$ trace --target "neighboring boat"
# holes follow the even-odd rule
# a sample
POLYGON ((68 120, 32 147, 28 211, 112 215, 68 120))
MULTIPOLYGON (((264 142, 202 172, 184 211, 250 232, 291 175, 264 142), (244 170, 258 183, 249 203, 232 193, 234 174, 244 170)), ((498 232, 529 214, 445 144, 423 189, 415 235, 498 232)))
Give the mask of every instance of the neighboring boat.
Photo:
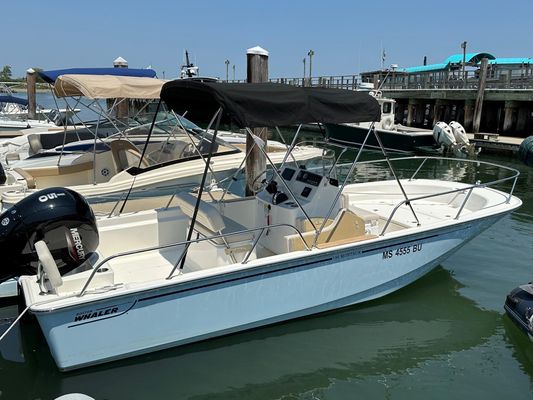
POLYGON ((28 104, 26 99, 19 98, 11 95, 4 95, 0 94, 0 132, 2 137, 10 137, 18 134, 14 132, 21 130, 30 128, 61 129, 63 129, 52 120, 53 116, 49 115, 39 114, 42 119, 28 119, 27 111, 25 108, 28 104))
POLYGON ((533 285, 530 281, 530 283, 517 287, 507 296, 504 307, 507 314, 514 323, 527 334, 529 338, 533 341, 533 285))
MULTIPOLYGON (((180 206, 123 214, 96 221, 88 205, 77 193, 56 187, 36 193, 0 216, 3 260, 0 274, 4 279, 22 273, 31 273, 18 279, 28 311, 35 315, 60 370, 78 368, 343 307, 381 297, 415 281, 471 239, 522 204, 518 198, 490 187, 505 181, 516 182, 518 171, 503 166, 494 181, 471 183, 437 180, 435 167, 446 159, 435 157, 417 158, 421 163, 409 179, 397 179, 392 166, 394 159, 359 162, 360 149, 343 181, 334 175, 334 167, 319 173, 284 163, 271 171, 274 175, 255 196, 209 199, 203 193, 213 154, 213 144, 205 157, 202 181, 196 194, 183 192, 174 196, 180 206), (389 164, 393 180, 348 184, 356 165, 369 165, 376 162, 389 164), (431 179, 417 178, 424 165, 431 170, 431 179)), ((214 140, 222 117, 230 118, 237 127, 246 128, 250 139, 261 144, 250 128, 284 126, 313 122, 334 123, 379 119, 379 104, 369 94, 330 89, 304 88, 273 84, 215 84, 178 80, 164 84, 160 98, 178 115, 189 109, 191 115, 214 114, 214 140)), ((373 130, 368 130, 363 146, 373 130)), ((264 150, 268 162, 274 165, 264 150)), ((451 160, 455 163, 471 160, 451 160)))
POLYGON ((0 87, 0 132, 2 132, 2 137, 6 137, 17 136, 21 134, 19 131, 32 128, 37 128, 51 130, 60 130, 62 125, 69 123, 71 118, 75 113, 81 111, 78 109, 71 110, 61 109, 45 109, 41 107, 37 107, 36 113, 37 119, 30 119, 28 115, 28 103, 27 99, 16 97, 8 87, 3 84, 0 87))
MULTIPOLYGON (((395 123, 395 111, 396 103, 393 99, 382 97, 380 90, 368 92, 377 99, 381 108, 381 118, 374 125, 382 145, 387 151, 403 153, 415 153, 452 155, 458 157, 472 157, 478 154, 479 150, 470 143, 463 127, 457 121, 452 121, 449 126, 443 122, 438 122, 432 130, 408 127, 395 123)), ((336 141, 361 145, 370 126, 368 122, 360 123, 326 124, 326 132, 329 137, 336 141)), ((371 136, 366 143, 366 147, 381 150, 377 136, 371 136)))
MULTIPOLYGON (((160 189, 169 188, 174 191, 177 184, 198 184, 204 161, 200 155, 209 147, 210 137, 200 128, 184 118, 168 112, 162 106, 156 116, 149 106, 142 106, 143 111, 134 116, 136 126, 105 113, 105 122, 109 122, 110 128, 98 125, 86 129, 93 135, 93 139, 74 142, 47 150, 42 149, 42 140, 52 138, 66 142, 64 134, 45 134, 28 136, 29 148, 26 148, 26 157, 18 161, 12 152, 5 155, 9 162, 4 172, 4 181, 0 186, 2 205, 6 208, 39 189, 56 186, 69 187, 87 197, 110 195, 119 196, 132 188, 135 182, 135 190, 160 189), (148 141, 148 133, 153 120, 155 127, 148 141)), ((55 77, 54 93, 59 97, 83 96, 92 103, 98 100, 123 99, 158 100, 161 87, 166 81, 153 78, 126 76, 94 75, 67 75, 55 77)), ((245 137, 241 135, 240 148, 223 141, 224 135, 220 135, 223 140, 217 140, 217 149, 212 161, 211 172, 221 177, 229 175, 241 166, 244 157, 243 146, 245 137)), ((322 150, 309 146, 300 146, 293 151, 295 160, 307 160, 322 157, 322 150)), ((279 165, 285 157, 288 147, 278 142, 269 142, 268 151, 275 163, 279 165)), ((69 133, 77 139, 85 130, 78 128, 69 133)), ((234 140, 235 135, 226 134, 234 140)))
MULTIPOLYGON (((369 94, 375 97, 379 104, 381 113, 379 120, 372 124, 378 133, 383 146, 388 151, 407 153, 415 153, 418 147, 432 148, 437 145, 430 130, 406 127, 400 124, 395 124, 395 113, 396 101, 392 99, 383 97, 380 91, 370 91, 369 94)), ((361 145, 366 136, 371 123, 367 122, 352 122, 341 124, 325 124, 326 132, 331 139, 344 143, 361 145)), ((381 148, 375 136, 371 136, 366 144, 366 148, 380 150, 381 148)))

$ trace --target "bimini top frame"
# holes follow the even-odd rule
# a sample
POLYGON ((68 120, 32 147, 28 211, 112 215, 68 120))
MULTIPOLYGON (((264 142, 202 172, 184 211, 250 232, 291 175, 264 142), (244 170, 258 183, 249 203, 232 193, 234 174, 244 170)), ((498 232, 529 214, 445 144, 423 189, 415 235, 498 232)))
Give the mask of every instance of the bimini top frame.
MULTIPOLYGON (((184 80, 177 80, 166 83, 163 87, 160 96, 170 110, 180 114, 187 113, 188 117, 205 119, 217 114, 217 123, 215 127, 215 136, 221 121, 230 122, 240 128, 246 128, 247 132, 272 166, 274 171, 315 230, 315 244, 325 224, 324 222, 319 230, 284 181, 263 148, 263 142, 251 132, 250 128, 261 127, 276 128, 280 126, 301 125, 305 123, 335 123, 377 121, 381 115, 380 106, 376 99, 364 92, 308 87, 295 87, 281 84, 265 83, 238 84, 232 83, 207 83, 184 80)), ((339 189, 338 197, 347 182, 347 178, 339 189)), ((361 153, 359 152, 352 165, 352 171, 361 153)), ((202 196, 203 185, 199 189, 198 200, 202 196)), ((326 220, 334 212, 332 206, 326 220)), ((289 154, 294 147, 292 144, 288 150, 289 154)), ((193 214, 192 227, 195 223, 193 214)))

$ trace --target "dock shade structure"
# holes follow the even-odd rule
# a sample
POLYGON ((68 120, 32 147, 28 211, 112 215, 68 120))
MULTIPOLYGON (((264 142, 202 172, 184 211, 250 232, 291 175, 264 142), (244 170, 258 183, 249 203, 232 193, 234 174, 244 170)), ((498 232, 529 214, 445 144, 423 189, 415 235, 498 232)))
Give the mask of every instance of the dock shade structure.
POLYGON ((6 103, 19 104, 25 106, 29 105, 28 104, 28 100, 23 98, 16 97, 11 95, 0 95, 0 103, 6 103))
POLYGON ((116 98, 139 99, 159 99, 162 86, 167 81, 154 78, 125 76, 99 75, 86 75, 75 74, 71 75, 60 75, 55 81, 53 90, 56 97, 66 97, 83 96, 92 99, 109 99, 116 98))
POLYGON ((48 83, 53 84, 59 76, 68 74, 85 75, 100 75, 123 76, 138 77, 153 78, 156 76, 156 72, 152 69, 141 69, 119 68, 71 68, 69 69, 64 69, 44 71, 38 72, 39 76, 48 83))
POLYGON ((205 83, 186 80, 174 80, 164 84, 161 93, 161 100, 165 102, 169 108, 180 114, 186 111, 188 119, 210 119, 220 107, 223 111, 222 121, 233 123, 241 128, 286 126, 313 122, 324 123, 364 122, 380 120, 380 108, 376 99, 366 93, 339 89, 298 87, 281 84, 269 83, 205 83))

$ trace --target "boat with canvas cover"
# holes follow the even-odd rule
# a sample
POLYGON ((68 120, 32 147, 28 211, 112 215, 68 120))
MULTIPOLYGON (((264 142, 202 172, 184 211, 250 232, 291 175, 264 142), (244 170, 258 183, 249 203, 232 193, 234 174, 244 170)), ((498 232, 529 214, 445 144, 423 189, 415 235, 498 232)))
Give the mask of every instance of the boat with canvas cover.
MULTIPOLYGON (((54 92, 54 86, 57 79, 63 75, 76 75, 109 76, 144 78, 156 78, 156 72, 152 69, 116 68, 72 68, 56 70, 38 71, 39 77, 49 85, 56 109, 50 111, 51 115, 50 119, 60 123, 51 127, 47 125, 39 127, 39 125, 24 126, 20 131, 13 131, 9 138, 0 142, 0 158, 3 162, 7 153, 12 157, 6 161, 16 160, 25 158, 21 153, 26 155, 49 149, 75 141, 94 137, 94 127, 98 121, 83 121, 78 114, 81 110, 78 106, 83 106, 85 112, 89 111, 88 115, 98 115, 101 123, 102 114, 108 114, 124 103, 124 99, 114 99, 109 102, 109 110, 105 110, 99 102, 83 102, 80 92, 73 92, 69 102, 69 97, 58 98, 54 92), (60 108, 61 100, 64 100, 64 108, 60 108), (19 157, 14 157, 15 153, 19 157)), ((24 108, 28 104, 26 99, 19 99, 24 108)), ((104 127, 100 126, 100 131, 103 136, 104 127)))
MULTIPOLYGON (((522 204, 512 193, 519 172, 503 166, 493 181, 469 183, 438 179, 436 167, 448 159, 428 157, 416 158, 417 167, 409 177, 400 179, 392 166, 401 160, 386 157, 381 160, 360 162, 361 148, 344 176, 335 175, 335 166, 347 148, 342 148, 330 169, 320 173, 282 163, 254 196, 205 199, 204 190, 214 145, 205 156, 204 174, 198 192, 175 194, 179 206, 129 213, 95 221, 89 206, 74 192, 58 188, 37 192, 2 215, 2 251, 6 260, 0 272, 3 279, 21 272, 30 273, 19 278, 26 308, 19 317, 29 312, 36 317, 58 368, 64 370, 84 367, 343 307, 381 297, 415 281, 479 233, 522 204), (377 162, 390 167, 390 179, 349 184, 354 169, 377 162), (493 187, 502 183, 512 184, 509 194, 493 187)), ((302 124, 379 119, 378 101, 364 93, 324 88, 305 88, 274 84, 241 84, 174 81, 164 84, 160 99, 179 115, 188 110, 192 116, 214 114, 214 138, 221 120, 229 118, 235 125, 245 128, 268 162, 273 165, 252 128, 302 124)), ((375 135, 379 144, 379 135, 371 128, 366 136, 375 135)), ((472 161, 451 159, 453 163, 472 161)), ((489 163, 492 172, 499 167, 489 163)))
MULTIPOLYGON (((87 197, 111 195, 117 197, 131 189, 133 182, 137 191, 151 189, 172 188, 180 184, 193 184, 199 182, 204 161, 201 156, 209 146, 211 133, 205 131, 184 118, 166 110, 163 106, 154 111, 155 104, 148 102, 159 99, 161 88, 165 81, 148 77, 109 75, 67 74, 54 77, 54 93, 59 98, 74 98, 77 106, 98 107, 103 120, 84 130, 78 127, 68 134, 77 137, 88 132, 94 138, 63 144, 48 150, 41 149, 43 141, 50 139, 50 134, 28 136, 29 145, 28 156, 20 160, 11 153, 6 155, 6 160, 11 160, 5 170, 4 182, 0 186, 3 207, 7 208, 39 189, 57 186, 69 187, 87 197), (137 100, 146 102, 127 120, 112 113, 125 104, 127 100, 137 100), (104 110, 100 102, 115 99, 109 110, 104 110), (153 132, 147 137, 151 127, 153 132)), ((245 136, 241 135, 240 143, 235 143, 235 135, 227 135, 235 145, 224 142, 224 135, 219 135, 216 152, 212 160, 211 172, 219 179, 233 173, 242 163, 244 156, 242 149, 245 136)), ((297 160, 306 160, 323 156, 321 150, 310 146, 297 146, 291 157, 297 160)), ((271 140, 268 145, 268 151, 275 163, 279 163, 285 158, 287 146, 271 140)), ((56 141, 67 142, 65 134, 55 134, 56 141)))

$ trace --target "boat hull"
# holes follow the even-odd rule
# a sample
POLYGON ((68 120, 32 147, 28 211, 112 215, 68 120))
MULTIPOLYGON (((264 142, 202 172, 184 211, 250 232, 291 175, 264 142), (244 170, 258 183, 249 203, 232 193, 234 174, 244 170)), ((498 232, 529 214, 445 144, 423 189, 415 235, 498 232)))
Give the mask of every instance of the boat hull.
MULTIPOLYGON (((417 147, 424 147, 428 148, 436 145, 431 131, 423 132, 402 132, 378 129, 376 130, 382 143, 386 150, 414 153, 417 147)), ((351 143, 362 144, 368 132, 368 128, 353 125, 335 124, 326 124, 326 131, 329 137, 333 139, 351 143)), ((379 149, 379 144, 372 133, 368 139, 365 146, 373 147, 379 149)))
POLYGON ((431 270, 450 254, 499 219, 501 214, 463 223, 404 236, 351 245, 334 251, 314 250, 294 259, 266 264, 257 263, 245 269, 182 282, 171 285, 91 302, 88 295, 86 302, 63 308, 52 308, 35 312, 37 318, 58 367, 62 370, 73 369, 166 348, 348 306, 380 297, 406 286, 431 270))

